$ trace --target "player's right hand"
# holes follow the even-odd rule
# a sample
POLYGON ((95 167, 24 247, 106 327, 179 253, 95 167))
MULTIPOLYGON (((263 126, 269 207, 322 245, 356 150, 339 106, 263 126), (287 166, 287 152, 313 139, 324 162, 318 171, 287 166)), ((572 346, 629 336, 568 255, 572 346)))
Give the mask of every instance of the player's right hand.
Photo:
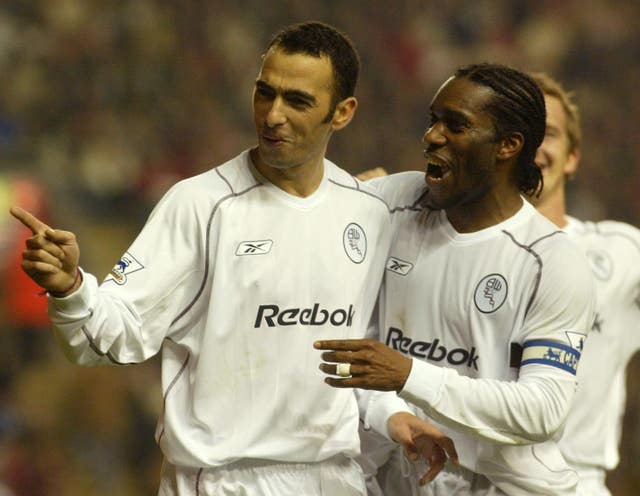
POLYGON ((42 287, 51 293, 68 295, 75 290, 78 282, 77 276, 78 272, 79 250, 75 235, 71 232, 53 229, 25 210, 18 207, 12 207, 9 212, 34 234, 26 240, 26 249, 23 253, 21 266, 25 273, 42 287))

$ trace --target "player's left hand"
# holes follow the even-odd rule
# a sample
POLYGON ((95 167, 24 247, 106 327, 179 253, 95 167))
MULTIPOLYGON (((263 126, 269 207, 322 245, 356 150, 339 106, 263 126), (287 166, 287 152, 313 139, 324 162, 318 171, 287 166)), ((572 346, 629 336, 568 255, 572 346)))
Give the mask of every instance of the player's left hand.
POLYGON ((366 170, 356 175, 357 178, 363 181, 379 177, 383 177, 389 175, 385 168, 379 166, 371 169, 366 170))
POLYGON ((314 342, 314 348, 322 350, 332 350, 322 353, 321 357, 326 363, 320 363, 320 370, 331 375, 338 375, 337 370, 338 363, 350 363, 350 377, 328 377, 324 381, 333 387, 371 389, 382 391, 401 391, 410 373, 412 361, 400 352, 396 351, 379 341, 371 339, 347 339, 345 340, 324 340, 314 342))
POLYGON ((426 462, 428 469, 418 482, 421 486, 433 480, 449 459, 455 465, 459 465, 458 455, 453 441, 433 425, 407 412, 399 412, 390 416, 387 422, 387 429, 392 439, 403 446, 405 455, 411 462, 416 462, 422 459, 426 462))

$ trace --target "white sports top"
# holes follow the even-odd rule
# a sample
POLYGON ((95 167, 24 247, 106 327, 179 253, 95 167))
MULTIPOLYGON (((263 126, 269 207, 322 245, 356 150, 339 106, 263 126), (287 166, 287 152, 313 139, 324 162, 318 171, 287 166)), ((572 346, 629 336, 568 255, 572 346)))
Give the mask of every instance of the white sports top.
POLYGON ((80 290, 65 299, 50 298, 50 316, 70 360, 85 365, 107 363, 124 364, 140 362, 161 351, 164 409, 158 422, 156 438, 166 458, 174 465, 196 467, 220 466, 244 458, 313 463, 341 453, 351 457, 359 452, 358 407, 353 391, 331 388, 323 382, 325 375, 319 370, 320 352, 312 347, 315 340, 364 337, 381 280, 390 240, 390 215, 386 204, 367 187, 326 159, 324 163, 324 177, 317 191, 307 198, 293 197, 258 175, 246 151, 227 163, 175 185, 156 206, 141 233, 99 287, 94 277, 86 273, 80 290))
POLYGON ((592 223, 570 218, 565 230, 587 256, 595 279, 598 298, 596 322, 587 340, 577 375, 579 382, 571 414, 567 420, 560 447, 566 458, 581 471, 592 469, 603 471, 615 468, 619 461, 618 447, 626 398, 625 369, 630 359, 640 348, 640 230, 627 224, 611 221, 592 223))
MULTIPOLYGON (((380 338, 390 346, 413 358, 412 370, 400 396, 417 407, 416 412, 436 420, 455 442, 462 466, 487 477, 507 494, 574 494, 577 477, 562 458, 553 437, 560 430, 569 410, 576 383, 575 374, 584 340, 594 320, 594 294, 592 278, 586 259, 561 231, 523 199, 523 206, 514 216, 497 225, 474 233, 460 234, 450 224, 444 211, 432 211, 422 207, 419 200, 425 189, 424 174, 408 172, 374 180, 392 210, 394 239, 387 263, 380 303, 380 338)), ((369 421, 376 427, 377 414, 371 409, 369 421)))

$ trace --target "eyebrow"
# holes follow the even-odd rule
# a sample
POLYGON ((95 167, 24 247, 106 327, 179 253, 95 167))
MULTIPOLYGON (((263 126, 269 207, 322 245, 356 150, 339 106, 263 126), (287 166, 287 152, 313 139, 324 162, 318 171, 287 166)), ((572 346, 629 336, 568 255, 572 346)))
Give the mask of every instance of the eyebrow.
POLYGON ((460 111, 453 109, 449 108, 445 108, 438 114, 432 107, 430 110, 431 114, 437 117, 441 120, 454 121, 460 123, 469 124, 471 121, 468 116, 464 113, 460 111))
MULTIPOLYGON (((301 90, 290 89, 286 89, 282 91, 283 96, 288 99, 291 98, 298 98, 306 101, 311 104, 316 104, 316 97, 311 94, 301 90)), ((273 90, 275 93, 276 89, 262 80, 256 80, 256 86, 257 88, 273 90)))

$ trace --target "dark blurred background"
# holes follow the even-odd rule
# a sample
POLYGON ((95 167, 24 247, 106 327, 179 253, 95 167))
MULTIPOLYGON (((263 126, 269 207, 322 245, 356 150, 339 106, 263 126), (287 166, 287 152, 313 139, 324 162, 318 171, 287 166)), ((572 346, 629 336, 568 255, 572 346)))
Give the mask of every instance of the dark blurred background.
MULTIPOLYGON (((102 278, 125 251, 161 194, 174 182, 219 164, 255 143, 250 97, 262 50, 275 31, 293 22, 315 19, 333 24, 350 35, 360 51, 363 67, 357 94, 360 104, 355 121, 332 139, 328 156, 354 174, 380 164, 392 172, 422 168, 420 139, 427 123, 429 101, 443 80, 459 65, 481 61, 502 62, 524 70, 547 71, 574 91, 583 116, 584 141, 580 171, 569 192, 571 214, 590 220, 612 218, 640 226, 640 92, 640 53, 640 2, 601 0, 347 1, 61 0, 3 0, 0 7, 0 275, 0 496, 62 496, 156 495, 161 456, 152 436, 161 401, 157 359, 131 367, 84 369, 67 364, 47 328, 44 297, 19 272, 20 249, 27 233, 6 211, 15 203, 40 215, 55 227, 74 231, 79 237, 82 267, 102 278)), ((640 495, 640 430, 638 424, 640 363, 636 359, 629 370, 629 406, 624 425, 621 466, 609 477, 615 495, 640 495)))

